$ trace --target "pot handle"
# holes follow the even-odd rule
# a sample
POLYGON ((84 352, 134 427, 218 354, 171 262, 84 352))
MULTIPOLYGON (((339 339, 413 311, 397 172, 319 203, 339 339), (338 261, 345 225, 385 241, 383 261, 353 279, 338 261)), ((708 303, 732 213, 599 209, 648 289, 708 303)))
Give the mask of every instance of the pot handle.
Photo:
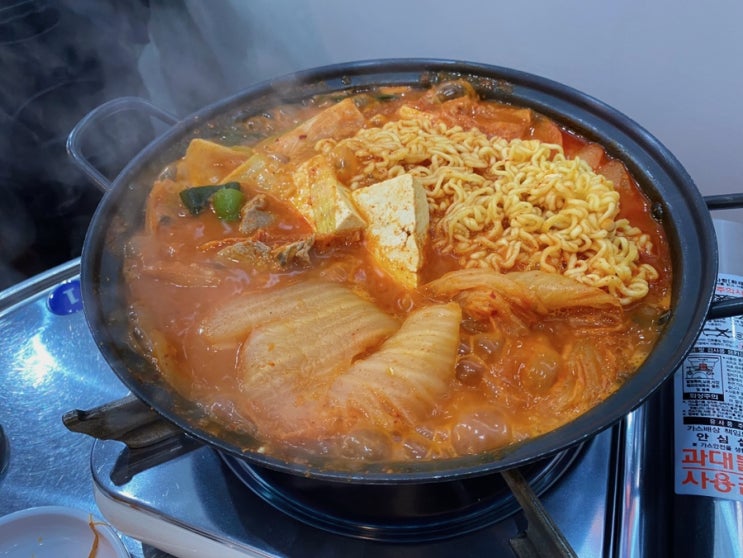
POLYGON ((123 398, 89 410, 76 409, 63 414, 63 423, 70 431, 86 434, 97 439, 106 440, 116 440, 122 442, 132 449, 137 449, 155 445, 167 439, 181 435, 183 431, 175 425, 170 423, 134 395, 129 395, 123 398))
POLYGON ((111 472, 111 481, 118 487, 128 482, 138 473, 200 448, 204 445, 164 418, 134 395, 129 395, 123 398, 89 410, 74 409, 64 414, 63 423, 70 431, 88 435, 99 440, 116 440, 125 444, 111 472))
POLYGON ((144 99, 137 97, 121 97, 106 102, 92 110, 77 123, 68 136, 66 145, 68 154, 79 168, 89 178, 105 193, 111 188, 111 181, 102 174, 88 159, 82 152, 82 141, 89 129, 97 125, 103 119, 124 111, 137 111, 155 118, 171 126, 177 123, 178 119, 170 113, 157 107, 144 99))
POLYGON ((706 196, 703 199, 709 210, 739 209, 743 207, 743 193, 735 193, 731 194, 727 194, 706 196))
POLYGON ((732 299, 718 300, 711 303, 707 313, 706 320, 712 320, 743 315, 743 298, 734 298, 732 299))
MULTIPOLYGON (((711 320, 743 315, 743 299, 738 298, 713 301, 710 305, 707 315, 707 320, 711 320)), ((743 193, 728 194, 705 196, 703 199, 709 210, 715 210, 736 209, 743 208, 743 193)))

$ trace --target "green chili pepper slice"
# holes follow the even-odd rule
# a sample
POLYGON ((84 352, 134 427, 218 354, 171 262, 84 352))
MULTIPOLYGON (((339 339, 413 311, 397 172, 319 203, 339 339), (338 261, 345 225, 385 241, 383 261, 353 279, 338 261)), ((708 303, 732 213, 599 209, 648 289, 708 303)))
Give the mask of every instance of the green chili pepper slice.
POLYGON ((207 206, 211 197, 218 191, 225 189, 240 190, 240 185, 236 182, 230 182, 225 184, 217 185, 197 186, 186 189, 180 192, 180 198, 184 205, 192 215, 199 215, 207 206))
POLYGON ((240 217, 240 210, 244 201, 244 195, 239 189, 223 188, 218 190, 212 195, 211 200, 213 210, 217 217, 224 221, 237 221, 240 217))

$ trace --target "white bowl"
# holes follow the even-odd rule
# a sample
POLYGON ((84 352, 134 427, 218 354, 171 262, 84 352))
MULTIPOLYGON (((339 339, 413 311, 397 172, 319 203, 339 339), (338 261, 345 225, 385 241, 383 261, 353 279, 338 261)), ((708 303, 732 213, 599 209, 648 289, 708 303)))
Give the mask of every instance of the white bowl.
POLYGON ((112 528, 88 512, 60 506, 47 506, 25 509, 0 518, 0 556, 6 558, 126 558, 130 556, 124 545, 112 528), (93 551, 97 538, 97 548, 93 551))

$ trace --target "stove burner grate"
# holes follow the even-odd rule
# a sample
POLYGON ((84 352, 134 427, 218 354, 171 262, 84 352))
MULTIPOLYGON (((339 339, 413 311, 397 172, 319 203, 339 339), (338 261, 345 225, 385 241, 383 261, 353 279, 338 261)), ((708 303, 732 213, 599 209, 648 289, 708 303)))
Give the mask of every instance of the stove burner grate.
MULTIPOLYGON (((356 484, 312 479, 255 466, 228 454, 220 454, 229 469, 253 492, 270 505, 289 516, 310 526, 338 535, 379 542, 396 543, 422 543, 439 541, 472 532, 487 527, 503 520, 521 509, 501 475, 496 473, 477 477, 421 484, 356 484)), ((570 466, 580 453, 582 446, 578 446, 521 468, 521 472, 536 494, 541 495, 551 487, 570 466)))

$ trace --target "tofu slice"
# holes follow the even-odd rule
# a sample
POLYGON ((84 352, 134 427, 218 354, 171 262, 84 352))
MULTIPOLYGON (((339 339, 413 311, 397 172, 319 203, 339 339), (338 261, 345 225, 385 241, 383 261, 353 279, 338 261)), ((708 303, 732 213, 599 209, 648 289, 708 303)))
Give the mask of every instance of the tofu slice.
POLYGON ((290 158, 307 149, 311 149, 318 140, 330 137, 341 138, 351 136, 364 126, 365 119, 351 98, 346 98, 322 111, 293 129, 288 131, 277 137, 270 140, 264 144, 266 149, 283 155, 290 158))
POLYGON ((276 165, 272 165, 267 155, 260 153, 254 153, 225 177, 224 182, 235 181, 263 191, 276 191, 279 183, 275 166, 276 165))
POLYGON ((195 186, 219 184, 226 181, 225 176, 239 166, 254 153, 251 147, 243 146, 226 146, 196 137, 189 144, 184 157, 180 163, 179 176, 183 174, 190 185, 195 186))
POLYGON ((414 288, 418 286, 418 273, 423 263, 425 245, 428 239, 429 213, 425 190, 418 180, 410 175, 402 175, 352 192, 352 198, 361 214, 367 222, 365 237, 369 251, 378 263, 382 267, 400 284, 407 288, 414 288))
POLYGON ((321 154, 313 157, 301 165, 295 172, 293 176, 296 189, 294 193, 290 198, 292 203, 314 228, 319 235, 330 235, 347 233, 363 229, 367 224, 351 202, 350 190, 337 180, 332 164, 321 154))

